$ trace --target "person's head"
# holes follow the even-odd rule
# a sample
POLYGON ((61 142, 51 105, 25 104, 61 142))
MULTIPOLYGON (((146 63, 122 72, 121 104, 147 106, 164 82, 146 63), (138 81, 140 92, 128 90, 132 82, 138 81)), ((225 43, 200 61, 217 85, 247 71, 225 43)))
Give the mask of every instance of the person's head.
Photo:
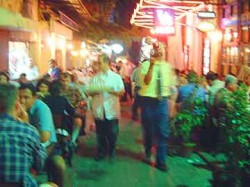
POLYGON ((79 81, 78 78, 78 77, 77 73, 73 72, 71 74, 71 82, 76 83, 79 81))
POLYGON ((19 99, 22 105, 23 104, 26 108, 28 111, 33 105, 37 98, 36 97, 36 89, 34 85, 30 84, 22 84, 19 88, 19 99))
POLYGON ((18 91, 16 86, 9 84, 0 84, 0 112, 1 114, 6 113, 12 113, 14 110, 16 104, 18 100, 18 91))
POLYGON ((50 82, 52 81, 50 74, 46 73, 48 74, 43 75, 42 79, 44 79, 50 82))
POLYGON ((188 83, 187 78, 188 77, 184 74, 180 74, 178 78, 178 86, 180 86, 184 85, 188 83))
POLYGON ((25 74, 27 73, 21 73, 20 76, 21 79, 25 79, 27 75, 25 74))
POLYGON ((36 86, 36 91, 39 92, 44 93, 48 93, 50 84, 50 81, 49 81, 45 79, 40 79, 42 80, 39 80, 36 86))
POLYGON ((198 76, 196 72, 192 70, 190 71, 189 72, 187 76, 187 79, 189 83, 197 83, 198 81, 198 76))
POLYGON ((211 71, 206 74, 206 79, 209 86, 211 86, 213 82, 213 81, 218 79, 218 74, 214 72, 211 71))
POLYGON ((64 89, 65 88, 66 88, 70 85, 71 81, 71 74, 67 72, 63 72, 65 73, 61 73, 60 76, 60 81, 64 89))
POLYGON ((26 73, 22 73, 21 75, 20 73, 19 82, 22 83, 26 83, 27 82, 27 78, 25 77, 27 77, 26 73))
POLYGON ((62 83, 60 81, 56 80, 55 80, 50 84, 49 91, 51 96, 59 96, 62 92, 62 83))
POLYGON ((237 90, 238 86, 238 81, 237 77, 234 76, 229 74, 229 75, 226 76, 225 81, 225 86, 228 90, 233 92, 237 90))
POLYGON ((174 71, 177 77, 178 76, 180 75, 180 70, 176 68, 175 67, 174 71))
POLYGON ((151 54, 151 60, 152 58, 157 59, 162 59, 164 58, 165 50, 163 44, 157 43, 153 43, 153 50, 152 48, 151 52, 150 56, 151 54))
POLYGON ((150 45, 153 43, 153 39, 150 37, 146 37, 145 40, 145 44, 150 45))
MULTIPOLYGON (((96 60, 92 62, 92 73, 94 74, 99 72, 100 71, 99 62, 96 60)), ((90 70, 89 72, 91 72, 90 70)))
POLYGON ((98 57, 98 65, 100 68, 100 70, 104 72, 108 70, 109 69, 110 69, 109 67, 111 62, 110 59, 107 54, 103 53, 104 54, 100 54, 98 57))
POLYGON ((57 62, 53 59, 52 58, 49 62, 50 67, 53 68, 57 67, 57 62))
POLYGON ((2 71, 1 73, 0 71, 0 84, 5 84, 9 82, 9 77, 7 73, 2 71))

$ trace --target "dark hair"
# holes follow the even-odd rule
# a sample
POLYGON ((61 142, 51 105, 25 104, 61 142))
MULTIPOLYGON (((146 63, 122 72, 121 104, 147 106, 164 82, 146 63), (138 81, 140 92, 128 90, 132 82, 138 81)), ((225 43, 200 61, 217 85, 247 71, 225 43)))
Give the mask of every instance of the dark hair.
POLYGON ((20 84, 19 90, 29 89, 32 93, 33 96, 36 96, 36 89, 34 85, 30 83, 22 83, 24 84, 20 84))
POLYGON ((156 42, 152 44, 153 48, 153 50, 151 56, 154 57, 159 57, 163 55, 161 49, 160 51, 160 47, 159 43, 156 42))
POLYGON ((60 81, 56 80, 55 80, 53 81, 52 81, 50 85, 49 90, 51 96, 59 96, 61 92, 62 88, 62 85, 60 81))
POLYGON ((214 80, 218 79, 218 74, 214 72, 211 71, 206 74, 206 79, 209 80, 213 81, 214 80))
POLYGON ((48 80, 52 77, 49 76, 51 75, 47 73, 43 75, 42 79, 44 79, 48 80))
POLYGON ((36 91, 39 91, 39 88, 41 84, 44 84, 48 86, 49 88, 50 84, 50 81, 49 81, 45 79, 40 79, 37 84, 36 87, 36 91))
POLYGON ((64 72, 60 74, 60 78, 70 78, 71 80, 71 74, 68 72, 64 72))
POLYGON ((180 72, 180 70, 176 68, 174 70, 176 74, 179 74, 180 72))
POLYGON ((5 76, 7 79, 8 82, 9 80, 9 76, 7 72, 1 71, 0 74, 1 75, 5 76))
POLYGON ((26 78, 27 74, 26 73, 22 73, 21 72, 20 77, 23 76, 25 76, 26 78))
POLYGON ((49 62, 50 63, 52 63, 57 64, 57 63, 54 59, 50 59, 49 62))
POLYGON ((13 86, 15 85, 7 84, 0 84, 0 113, 4 113, 9 112, 13 109, 15 105, 15 101, 17 100, 18 96, 18 92, 17 87, 13 86))
POLYGON ((100 58, 101 58, 103 63, 107 64, 111 63, 110 59, 108 55, 104 53, 103 52, 100 56, 100 58))

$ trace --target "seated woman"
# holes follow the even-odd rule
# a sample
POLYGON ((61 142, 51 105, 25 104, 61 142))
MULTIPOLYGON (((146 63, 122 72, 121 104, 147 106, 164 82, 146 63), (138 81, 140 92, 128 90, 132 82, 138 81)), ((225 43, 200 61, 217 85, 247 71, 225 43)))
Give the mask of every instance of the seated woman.
POLYGON ((50 81, 49 81, 45 79, 40 79, 37 84, 36 87, 37 95, 38 99, 42 99, 46 97, 48 94, 49 96, 49 91, 50 81))

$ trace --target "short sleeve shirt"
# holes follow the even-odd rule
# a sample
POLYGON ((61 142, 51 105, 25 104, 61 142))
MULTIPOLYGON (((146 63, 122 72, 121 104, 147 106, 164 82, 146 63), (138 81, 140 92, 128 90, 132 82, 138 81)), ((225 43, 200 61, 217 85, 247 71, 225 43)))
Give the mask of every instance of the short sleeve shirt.
POLYGON ((174 73, 172 68, 170 64, 164 61, 157 61, 153 67, 152 78, 151 82, 148 85, 144 83, 144 78, 148 72, 150 64, 150 61, 146 61, 141 64, 140 74, 140 78, 141 88, 138 94, 142 96, 156 98, 157 96, 157 81, 159 71, 161 74, 161 80, 162 78, 161 84, 162 96, 166 97, 171 95, 171 89, 176 83, 174 73))
POLYGON ((28 113, 29 115, 29 122, 34 126, 40 131, 49 131, 51 135, 50 140, 51 143, 53 143, 57 142, 56 133, 55 129, 51 112, 48 106, 42 101, 38 99, 36 99, 36 100, 31 108, 28 113))
MULTIPOLYGON (((100 94, 93 96, 92 101, 92 111, 95 118, 101 120, 105 118, 110 120, 111 119, 118 119, 120 116, 120 109, 119 96, 105 92, 100 94)), ((102 72, 93 77, 90 81, 89 87, 93 86, 102 87, 112 87, 113 90, 117 92, 124 91, 124 85, 122 79, 120 75, 110 70, 109 70, 105 73, 102 72)))

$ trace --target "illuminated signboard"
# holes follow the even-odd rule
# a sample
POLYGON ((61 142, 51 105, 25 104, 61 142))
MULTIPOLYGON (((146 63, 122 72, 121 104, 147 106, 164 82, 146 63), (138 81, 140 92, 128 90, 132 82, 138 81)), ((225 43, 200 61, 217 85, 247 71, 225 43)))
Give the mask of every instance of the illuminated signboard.
POLYGON ((175 24, 174 11, 169 9, 156 9, 154 12, 154 27, 152 31, 151 32, 157 35, 174 35, 175 33, 175 24))
POLYGON ((214 11, 199 11, 197 14, 198 17, 201 18, 208 19, 212 19, 216 17, 216 15, 214 11))

